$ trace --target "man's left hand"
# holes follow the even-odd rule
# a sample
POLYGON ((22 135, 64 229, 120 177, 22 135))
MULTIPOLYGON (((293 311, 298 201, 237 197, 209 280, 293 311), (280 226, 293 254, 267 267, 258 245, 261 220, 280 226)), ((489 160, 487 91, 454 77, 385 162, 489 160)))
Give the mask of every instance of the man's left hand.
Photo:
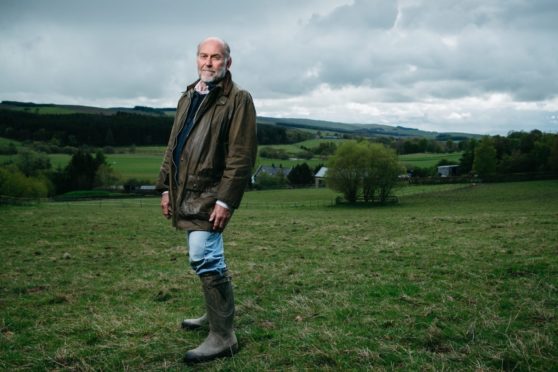
POLYGON ((229 209, 217 204, 216 203, 208 221, 213 222, 213 230, 218 231, 223 231, 229 221, 231 217, 231 213, 229 209))

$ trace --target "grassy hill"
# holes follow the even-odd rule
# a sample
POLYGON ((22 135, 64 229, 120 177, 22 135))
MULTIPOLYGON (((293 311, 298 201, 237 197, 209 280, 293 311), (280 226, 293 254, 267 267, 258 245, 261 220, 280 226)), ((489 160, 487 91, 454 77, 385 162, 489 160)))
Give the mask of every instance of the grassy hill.
MULTIPOLYGON (((278 126, 293 129, 301 129, 326 132, 336 135, 349 134, 355 136, 371 137, 386 136, 406 138, 419 137, 445 140, 450 139, 457 140, 481 136, 468 133, 433 132, 404 127, 399 125, 395 126, 376 124, 351 124, 319 120, 287 118, 258 117, 258 123, 278 126)), ((175 108, 153 108, 142 106, 137 106, 133 108, 116 107, 112 108, 102 108, 85 106, 29 103, 10 101, 3 101, 0 105, 0 109, 16 110, 39 114, 83 114, 114 115, 119 112, 131 113, 154 116, 174 116, 175 108)))
POLYGON ((289 128, 306 129, 343 134, 359 135, 365 137, 376 137, 380 136, 401 137, 419 137, 431 139, 436 139, 441 137, 445 140, 450 139, 458 140, 468 138, 476 138, 481 136, 468 133, 444 132, 433 132, 399 126, 391 126, 379 124, 351 124, 318 120, 290 118, 281 118, 259 117, 258 120, 262 123, 275 125, 289 128))
MULTIPOLYGON (((323 189, 248 192, 225 233, 227 259, 233 277, 236 305, 235 326, 241 350, 235 357, 203 364, 200 368, 207 371, 326 370, 484 370, 551 371, 558 365, 558 271, 556 212, 558 208, 558 185, 556 181, 458 186, 401 188, 399 205, 373 208, 332 207, 333 192, 323 189)), ((175 232, 161 215, 157 198, 122 201, 46 203, 28 207, 0 207, 0 239, 2 243, 2 269, 0 273, 0 370, 182 370, 181 356, 204 339, 205 331, 182 332, 179 321, 203 312, 199 279, 188 268, 183 232, 175 232)))
POLYGON ((31 103, 27 103, 12 101, 3 101, 0 105, 0 109, 7 109, 39 114, 55 114, 59 115, 72 114, 83 114, 106 115, 114 115, 119 112, 131 113, 155 116, 162 116, 173 115, 175 110, 162 108, 160 109, 141 106, 137 106, 133 108, 116 107, 112 108, 104 108, 76 105, 41 104, 31 103))

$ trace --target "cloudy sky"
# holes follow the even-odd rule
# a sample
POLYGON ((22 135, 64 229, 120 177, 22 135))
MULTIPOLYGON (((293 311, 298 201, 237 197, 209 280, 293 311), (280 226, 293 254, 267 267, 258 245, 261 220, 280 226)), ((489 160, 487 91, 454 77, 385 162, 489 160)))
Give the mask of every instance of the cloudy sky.
POLYGON ((406 126, 426 130, 506 135, 511 130, 558 132, 558 0, 207 0, 203 1, 177 0, 0 0, 0 99, 47 103, 92 105, 101 107, 146 105, 156 107, 174 107, 180 93, 186 85, 196 79, 195 54, 197 43, 207 36, 220 36, 231 44, 233 63, 231 69, 235 81, 252 93, 260 116, 305 118, 355 123, 375 123, 406 126))

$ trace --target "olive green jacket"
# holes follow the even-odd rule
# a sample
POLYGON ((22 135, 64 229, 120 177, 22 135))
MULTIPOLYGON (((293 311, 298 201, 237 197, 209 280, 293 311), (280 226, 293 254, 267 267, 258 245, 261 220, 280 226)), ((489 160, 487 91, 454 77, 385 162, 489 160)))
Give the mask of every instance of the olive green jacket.
POLYGON ((251 95, 246 91, 239 88, 232 80, 231 74, 227 71, 225 77, 205 97, 198 109, 182 153, 178 171, 173 160, 173 152, 177 144, 177 138, 184 124, 196 82, 189 86, 179 100, 173 125, 156 186, 159 191, 169 190, 173 225, 178 228, 189 230, 211 230, 212 225, 209 221, 209 217, 217 200, 224 202, 231 208, 238 208, 251 176, 257 153, 256 126, 256 113, 251 95))

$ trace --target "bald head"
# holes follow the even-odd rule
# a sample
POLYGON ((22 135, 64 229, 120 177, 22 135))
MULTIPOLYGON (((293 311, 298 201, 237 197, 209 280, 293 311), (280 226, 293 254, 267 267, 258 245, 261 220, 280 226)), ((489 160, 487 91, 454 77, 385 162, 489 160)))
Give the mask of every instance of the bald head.
POLYGON ((209 37, 201 42, 198 46, 197 51, 197 61, 198 73, 201 80, 206 83, 214 83, 220 80, 225 76, 227 71, 230 67, 232 62, 230 55, 230 49, 227 43, 222 39, 215 37, 209 37))
POLYGON ((208 37, 199 43, 197 48, 197 52, 199 55, 201 47, 204 45, 208 43, 219 45, 225 58, 230 58, 230 48, 227 42, 220 38, 216 37, 208 37))

